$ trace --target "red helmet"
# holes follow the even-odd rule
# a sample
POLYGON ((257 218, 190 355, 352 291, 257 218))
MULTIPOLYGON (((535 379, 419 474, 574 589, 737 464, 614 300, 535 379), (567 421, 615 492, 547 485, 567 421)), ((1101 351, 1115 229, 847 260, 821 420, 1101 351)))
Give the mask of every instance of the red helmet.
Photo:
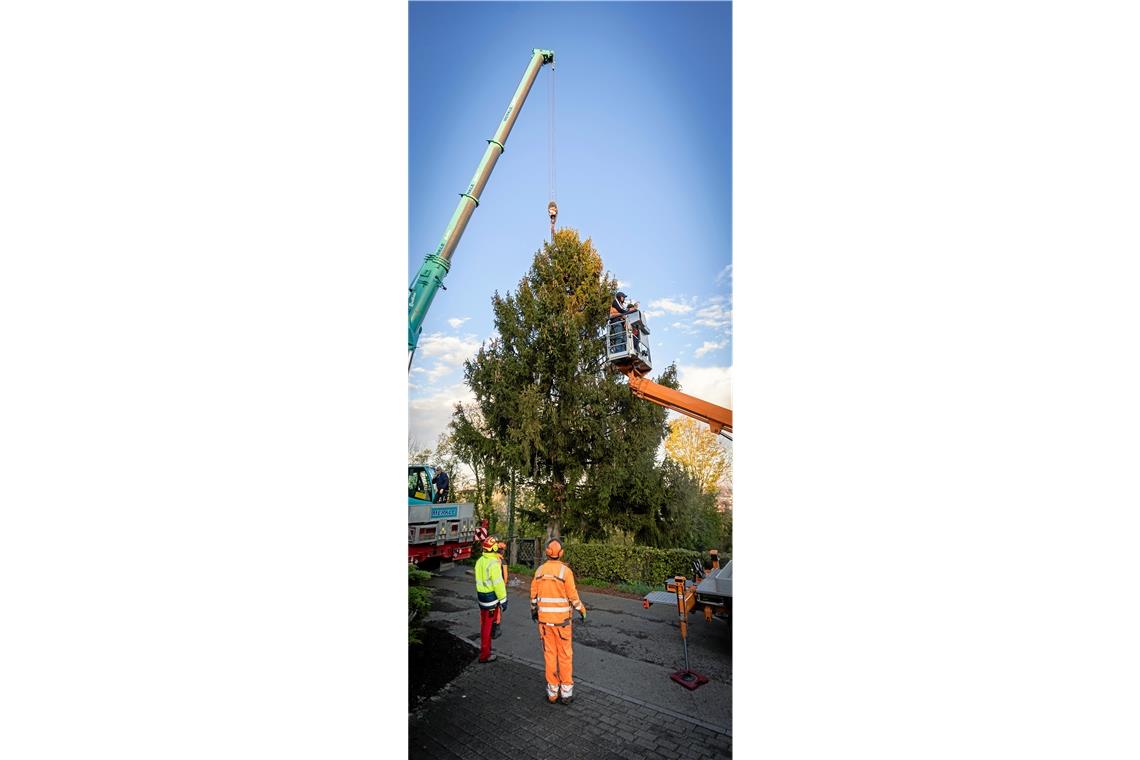
POLYGON ((494 552, 498 543, 498 539, 493 536, 489 536, 482 541, 482 548, 484 552, 494 552))

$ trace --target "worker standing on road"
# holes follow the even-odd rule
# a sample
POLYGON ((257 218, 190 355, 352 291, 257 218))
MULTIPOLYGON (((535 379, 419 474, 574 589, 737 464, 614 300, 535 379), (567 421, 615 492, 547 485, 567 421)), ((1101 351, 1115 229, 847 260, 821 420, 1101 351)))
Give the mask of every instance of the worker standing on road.
POLYGON ((537 623, 544 656, 547 687, 547 701, 553 704, 561 698, 563 705, 573 701, 571 608, 576 610, 584 622, 586 618, 586 609, 579 598, 573 573, 561 560, 563 549, 561 542, 556 538, 548 542, 546 548, 547 561, 537 569, 531 585, 531 617, 537 623))
POLYGON ((480 607, 480 626, 481 642, 479 663, 488 663, 498 658, 491 652, 492 628, 499 612, 507 607, 506 587, 503 579, 501 558, 495 552, 498 542, 494 536, 488 536, 482 543, 483 552, 475 566, 476 593, 480 607))

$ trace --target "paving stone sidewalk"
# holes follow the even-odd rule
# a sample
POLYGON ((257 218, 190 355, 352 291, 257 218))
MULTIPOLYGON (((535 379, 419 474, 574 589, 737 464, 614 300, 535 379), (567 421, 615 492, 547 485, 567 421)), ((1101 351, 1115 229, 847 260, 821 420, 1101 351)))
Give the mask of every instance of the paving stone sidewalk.
POLYGON ((529 664, 502 657, 490 664, 474 663, 410 717, 410 759, 481 758, 492 760, 535 758, 587 758, 591 760, 640 760, 644 758, 681 758, 688 760, 731 757, 732 737, 718 729, 576 682, 574 702, 568 705, 546 703, 543 672, 529 664))

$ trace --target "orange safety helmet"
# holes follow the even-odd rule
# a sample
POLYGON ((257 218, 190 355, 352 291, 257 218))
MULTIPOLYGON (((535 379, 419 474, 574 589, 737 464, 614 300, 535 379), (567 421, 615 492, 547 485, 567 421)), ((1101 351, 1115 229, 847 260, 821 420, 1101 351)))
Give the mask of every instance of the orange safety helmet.
POLYGON ((484 552, 494 552, 498 543, 498 539, 493 536, 489 536, 482 541, 482 548, 484 552))
POLYGON ((559 539, 555 538, 549 541, 546 546, 546 555, 553 559, 557 559, 561 557, 563 553, 563 547, 559 539))
POLYGON ((501 553, 505 551, 508 545, 503 541, 501 540, 497 542, 495 551, 501 553))

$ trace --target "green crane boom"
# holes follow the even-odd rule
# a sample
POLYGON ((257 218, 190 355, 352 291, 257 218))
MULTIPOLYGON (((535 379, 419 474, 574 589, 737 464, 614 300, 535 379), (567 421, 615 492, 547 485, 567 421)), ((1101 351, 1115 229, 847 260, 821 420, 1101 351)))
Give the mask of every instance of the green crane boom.
POLYGON ((535 48, 532 52, 532 57, 493 138, 487 140, 488 145, 471 181, 465 192, 461 193, 459 202, 435 251, 427 255, 410 287, 408 339, 409 367, 422 330, 422 325, 433 300, 450 268, 451 258, 479 200, 496 162, 505 149, 505 143, 541 67, 545 64, 554 62, 554 51, 535 48))

